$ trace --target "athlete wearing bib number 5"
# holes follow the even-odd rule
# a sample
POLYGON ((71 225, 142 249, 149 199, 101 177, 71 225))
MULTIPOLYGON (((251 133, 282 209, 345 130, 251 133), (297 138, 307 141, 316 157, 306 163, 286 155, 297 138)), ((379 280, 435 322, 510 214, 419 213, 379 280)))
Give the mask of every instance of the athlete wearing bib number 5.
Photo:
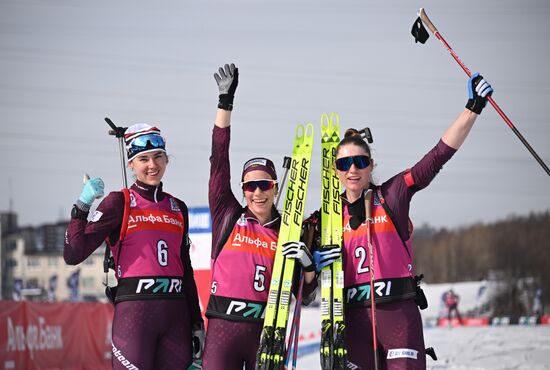
POLYGON ((128 158, 128 166, 136 175, 136 182, 128 189, 111 193, 101 202, 88 223, 87 218, 92 201, 103 196, 103 182, 99 177, 87 180, 73 211, 72 218, 67 230, 64 257, 68 264, 77 264, 83 261, 106 240, 114 259, 115 272, 118 282, 114 299, 115 309, 112 331, 112 369, 179 369, 186 368, 202 354, 201 347, 193 351, 192 340, 204 338, 204 328, 189 254, 188 225, 188 211, 184 202, 163 191, 161 181, 168 163, 165 147, 165 141, 158 128, 143 124, 130 126, 125 132, 125 140, 128 158))
MULTIPOLYGON (((226 65, 215 76, 220 92, 218 109, 213 130, 209 193, 209 205, 212 218, 212 243, 211 262, 212 278, 211 293, 206 313, 209 318, 203 365, 204 370, 233 370, 254 369, 263 323, 263 313, 266 305, 280 226, 280 216, 273 203, 278 187, 276 171, 272 161, 266 158, 253 158, 244 164, 241 180, 241 186, 246 203, 244 209, 231 190, 229 153, 230 131, 230 121, 234 95, 238 81, 238 69, 233 65, 226 65)), ((312 280, 316 277, 314 271, 305 275, 304 302, 313 298, 312 280)), ((305 268, 314 269, 312 258, 308 264, 297 252, 286 258, 297 258, 305 268)))
MULTIPOLYGON (((370 302, 370 260, 367 231, 365 194, 368 189, 372 189, 371 216, 371 235, 374 265, 375 312, 378 349, 381 354, 380 363, 383 369, 426 369, 426 359, 422 322, 418 306, 423 309, 427 304, 422 292, 417 287, 418 279, 415 275, 413 266, 412 227, 409 218, 409 210, 411 199, 416 192, 427 187, 444 165, 463 143, 493 89, 480 75, 474 74, 468 83, 470 96, 466 108, 448 128, 435 147, 410 169, 396 175, 379 185, 374 184, 371 176, 374 164, 369 147, 357 130, 349 129, 337 147, 335 168, 341 183, 345 190, 343 196, 343 243, 342 254, 344 271, 346 339, 348 368, 361 369, 374 369, 374 360, 372 330, 372 312, 370 302)), ((328 245, 313 252, 317 260, 331 250, 328 245)), ((322 265, 329 265, 333 260, 325 258, 322 265)), ((314 216, 309 219, 313 221, 319 219, 314 216)))

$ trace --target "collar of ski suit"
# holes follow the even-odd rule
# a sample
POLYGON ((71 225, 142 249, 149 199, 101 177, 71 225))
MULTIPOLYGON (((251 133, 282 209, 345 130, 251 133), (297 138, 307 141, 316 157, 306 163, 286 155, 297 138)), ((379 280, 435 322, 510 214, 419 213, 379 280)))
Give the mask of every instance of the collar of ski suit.
POLYGON ((253 220, 255 221, 262 226, 265 227, 272 229, 278 230, 280 226, 280 215, 275 206, 273 206, 271 212, 271 220, 266 223, 262 225, 261 224, 257 217, 246 207, 244 209, 243 216, 248 220, 253 220))
POLYGON ((163 200, 165 195, 162 190, 162 182, 157 186, 153 186, 145 184, 138 180, 131 186, 131 189, 139 193, 141 196, 149 201, 157 203, 163 200))

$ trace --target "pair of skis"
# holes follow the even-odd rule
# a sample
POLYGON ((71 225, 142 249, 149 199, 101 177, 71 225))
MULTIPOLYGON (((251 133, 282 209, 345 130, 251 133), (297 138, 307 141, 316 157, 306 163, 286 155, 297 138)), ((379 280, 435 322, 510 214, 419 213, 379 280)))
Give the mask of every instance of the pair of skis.
MULTIPOLYGON (((282 245, 289 241, 298 241, 300 237, 313 141, 313 124, 297 126, 285 201, 283 208, 276 254, 265 314, 263 331, 257 356, 256 370, 276 370, 283 369, 286 355, 285 341, 294 274, 295 260, 285 258, 282 254, 282 245)), ((322 323, 321 346, 321 366, 323 370, 346 369, 347 361, 345 343, 345 329, 343 299, 343 291, 344 281, 341 257, 335 262, 321 270, 321 317, 322 323)), ((340 182, 333 166, 336 158, 336 149, 340 139, 339 116, 335 113, 322 115, 321 120, 322 183, 321 232, 322 245, 336 245, 341 247, 342 239, 342 208, 340 196, 340 182)), ((294 310, 299 310, 299 299, 294 310)))
MULTIPOLYGON (((323 268, 321 272, 321 334, 320 351, 321 369, 326 370, 333 370, 346 369, 347 363, 347 351, 345 347, 345 328, 343 300, 344 275, 341 255, 334 263, 323 268)), ((342 207, 340 195, 340 182, 334 167, 337 146, 340 140, 339 116, 335 112, 329 115, 324 113, 321 117, 321 153, 322 157, 321 170, 322 189, 321 206, 321 245, 335 245, 341 247, 342 241, 342 207)))
POLYGON ((260 344, 257 354, 256 365, 256 370, 283 370, 286 354, 285 342, 294 274, 295 260, 285 258, 282 253, 283 245, 287 242, 300 240, 310 168, 313 142, 313 125, 309 123, 305 125, 298 125, 295 132, 294 144, 288 178, 285 201, 281 213, 281 221, 275 258, 265 314, 264 323, 260 344))

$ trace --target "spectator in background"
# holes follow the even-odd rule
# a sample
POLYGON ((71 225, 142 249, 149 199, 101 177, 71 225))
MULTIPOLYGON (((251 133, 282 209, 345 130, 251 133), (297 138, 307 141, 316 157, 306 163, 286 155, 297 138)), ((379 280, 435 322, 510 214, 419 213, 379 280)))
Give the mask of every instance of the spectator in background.
POLYGON ((542 298, 542 293, 543 291, 541 287, 538 287, 535 291, 533 302, 532 310, 534 315, 538 316, 542 315, 543 311, 542 298))
POLYGON ((23 288, 23 283, 22 279, 15 279, 14 282, 14 284, 12 292, 12 300, 15 301, 20 301, 22 300, 22 296, 21 291, 23 288))
POLYGON ((447 316, 449 323, 449 325, 451 325, 451 321, 453 310, 456 314, 456 316, 461 326, 462 324, 463 326, 463 322, 460 314, 458 309, 458 305, 460 298, 454 291, 452 288, 448 291, 447 291, 444 297, 444 301, 447 308, 447 316))
POLYGON ((57 287, 58 278, 57 274, 53 274, 50 278, 48 282, 48 300, 49 302, 53 302, 57 301, 56 293, 57 287))
POLYGON ((487 281, 485 278, 481 278, 481 280, 476 297, 476 315, 480 315, 482 311, 481 305, 482 299, 486 301, 485 297, 484 297, 487 290, 487 281))

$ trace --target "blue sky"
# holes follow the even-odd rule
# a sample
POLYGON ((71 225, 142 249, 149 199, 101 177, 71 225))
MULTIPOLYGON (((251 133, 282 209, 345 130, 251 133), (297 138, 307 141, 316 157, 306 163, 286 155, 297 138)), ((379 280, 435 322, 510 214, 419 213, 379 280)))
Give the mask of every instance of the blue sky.
MULTIPOLYGON (((550 74, 547 66, 550 53, 550 4, 545 1, 387 1, 183 1, 149 2, 141 1, 93 2, 16 0, 0 0, 0 150, 3 160, 0 165, 0 210, 8 210, 11 200, 23 226, 67 220, 71 206, 80 193, 83 172, 103 177, 108 191, 121 189, 121 178, 117 142, 107 134, 106 116, 123 126, 141 122, 158 124, 166 138, 171 160, 164 179, 165 189, 193 206, 206 206, 211 134, 217 103, 217 88, 213 76, 219 65, 233 61, 241 70, 232 123, 231 158, 234 190, 238 192, 239 173, 245 160, 258 155, 271 157, 278 165, 291 150, 294 125, 311 121, 318 127, 322 112, 338 112, 342 127, 372 128, 377 182, 381 182, 417 162, 433 146, 467 101, 466 75, 433 35, 426 45, 415 44, 409 30, 421 5, 447 41, 472 71, 480 71, 495 87, 495 100, 546 163, 550 163, 550 126, 549 122, 550 74)), ((451 227, 550 210, 550 179, 493 109, 489 106, 478 120, 468 140, 428 188, 415 196, 410 215, 414 223, 451 227)), ((315 149, 307 205, 308 212, 317 207, 320 199, 319 150, 315 149)))

